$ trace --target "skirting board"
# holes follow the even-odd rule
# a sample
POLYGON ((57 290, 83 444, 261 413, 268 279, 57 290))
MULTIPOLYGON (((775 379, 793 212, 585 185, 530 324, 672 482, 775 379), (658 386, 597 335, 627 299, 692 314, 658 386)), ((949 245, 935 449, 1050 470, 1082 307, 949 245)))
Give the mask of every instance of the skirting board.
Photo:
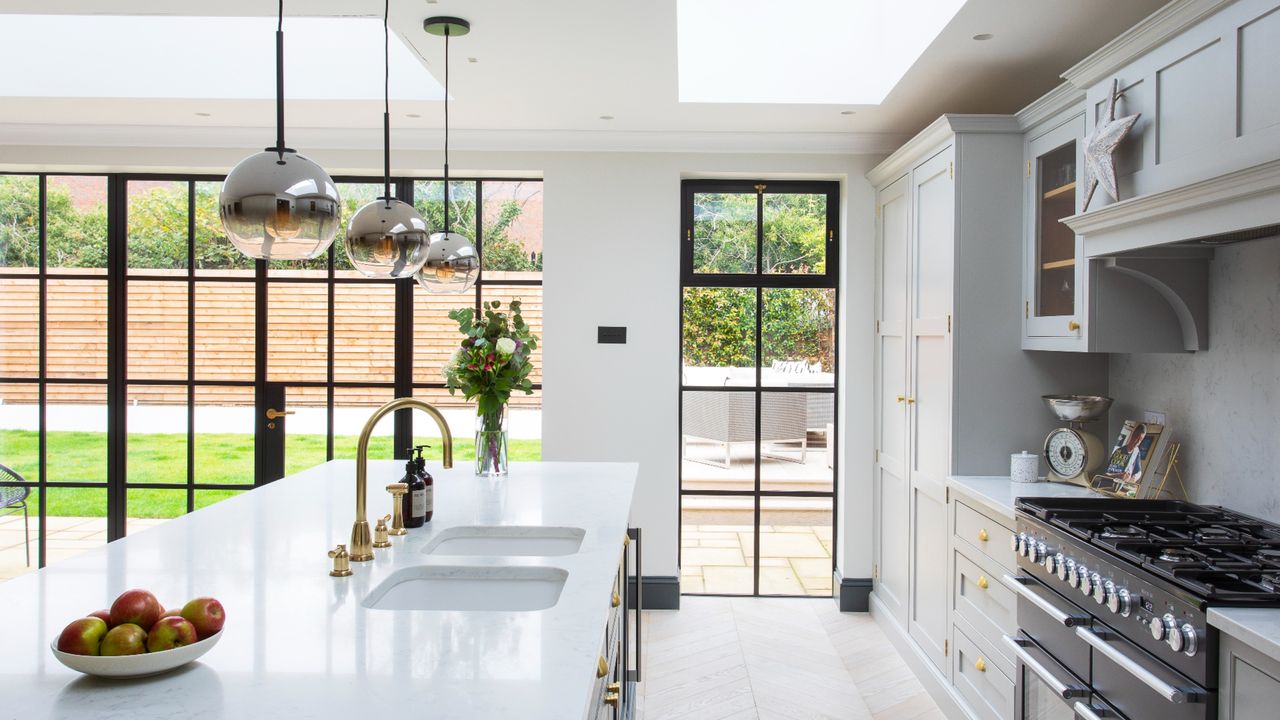
POLYGON ((967 712, 962 702, 958 700, 951 686, 910 638, 902 627, 873 593, 870 597, 870 613, 913 673, 936 703, 945 716, 951 720, 973 720, 973 716, 967 712))
MULTIPOLYGON (((680 585, 678 576, 643 576, 643 609, 650 610, 678 610, 680 606, 680 585)), ((628 607, 636 608, 636 577, 631 575, 628 579, 628 607)))
POLYGON ((841 612, 869 612, 869 599, 873 586, 873 581, 869 578, 843 578, 837 570, 833 575, 833 583, 837 591, 834 598, 841 612))

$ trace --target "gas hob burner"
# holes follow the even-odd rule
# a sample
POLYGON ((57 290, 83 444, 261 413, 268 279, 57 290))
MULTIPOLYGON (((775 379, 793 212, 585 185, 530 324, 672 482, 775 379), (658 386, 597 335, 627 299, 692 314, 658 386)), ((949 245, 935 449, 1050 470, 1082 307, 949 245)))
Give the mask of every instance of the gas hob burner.
POLYGON ((1131 525, 1110 525, 1102 528, 1098 537, 1113 539, 1122 539, 1144 537, 1147 533, 1141 528, 1131 525))
POLYGON ((1256 583, 1268 591, 1275 593, 1280 593, 1280 574, 1267 573, 1259 576, 1256 583))
POLYGON ((1242 533, 1239 531, 1215 525, 1208 525, 1195 529, 1193 534, 1196 541, 1201 542, 1215 542, 1234 541, 1241 537, 1242 533))
POLYGON ((1195 562, 1198 558, 1186 549, 1172 548, 1163 548, 1159 553, 1157 559, 1164 562, 1175 563, 1180 563, 1195 562))

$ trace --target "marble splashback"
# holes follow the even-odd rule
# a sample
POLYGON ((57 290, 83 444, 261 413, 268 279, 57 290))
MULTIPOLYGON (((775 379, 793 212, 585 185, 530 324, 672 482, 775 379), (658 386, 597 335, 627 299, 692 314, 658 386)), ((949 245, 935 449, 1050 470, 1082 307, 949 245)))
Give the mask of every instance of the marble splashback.
POLYGON ((1141 419, 1143 409, 1167 413, 1168 439, 1183 442, 1181 469, 1192 501, 1222 505, 1280 523, 1280 237, 1219 248, 1210 266, 1209 350, 1191 354, 1112 354, 1108 386, 1116 401, 1110 413, 1110 427, 1119 428, 1123 419, 1141 419))

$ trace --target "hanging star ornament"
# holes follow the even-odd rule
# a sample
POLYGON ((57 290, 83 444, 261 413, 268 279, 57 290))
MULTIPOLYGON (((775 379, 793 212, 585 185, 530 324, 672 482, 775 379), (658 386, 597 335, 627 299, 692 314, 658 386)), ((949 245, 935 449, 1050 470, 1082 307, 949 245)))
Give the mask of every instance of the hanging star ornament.
POLYGON ((1118 90, 1118 79, 1114 80, 1107 111, 1107 119, 1097 123, 1092 134, 1085 139, 1084 155, 1085 167, 1085 180, 1088 187, 1087 194, 1081 212, 1087 211, 1090 201, 1100 184, 1113 201, 1119 201, 1114 159, 1114 152, 1130 131, 1141 115, 1140 113, 1116 119, 1115 114, 1116 100, 1124 95, 1118 90))

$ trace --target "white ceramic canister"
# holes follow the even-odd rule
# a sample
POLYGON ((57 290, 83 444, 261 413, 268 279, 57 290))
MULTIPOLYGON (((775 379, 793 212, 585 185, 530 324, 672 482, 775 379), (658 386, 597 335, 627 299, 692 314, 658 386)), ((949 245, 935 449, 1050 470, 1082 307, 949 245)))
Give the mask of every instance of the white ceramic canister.
POLYGON ((1010 475, 1013 482, 1022 483, 1034 483, 1040 481, 1038 475, 1040 455, 1023 452, 1011 455, 1010 475))

